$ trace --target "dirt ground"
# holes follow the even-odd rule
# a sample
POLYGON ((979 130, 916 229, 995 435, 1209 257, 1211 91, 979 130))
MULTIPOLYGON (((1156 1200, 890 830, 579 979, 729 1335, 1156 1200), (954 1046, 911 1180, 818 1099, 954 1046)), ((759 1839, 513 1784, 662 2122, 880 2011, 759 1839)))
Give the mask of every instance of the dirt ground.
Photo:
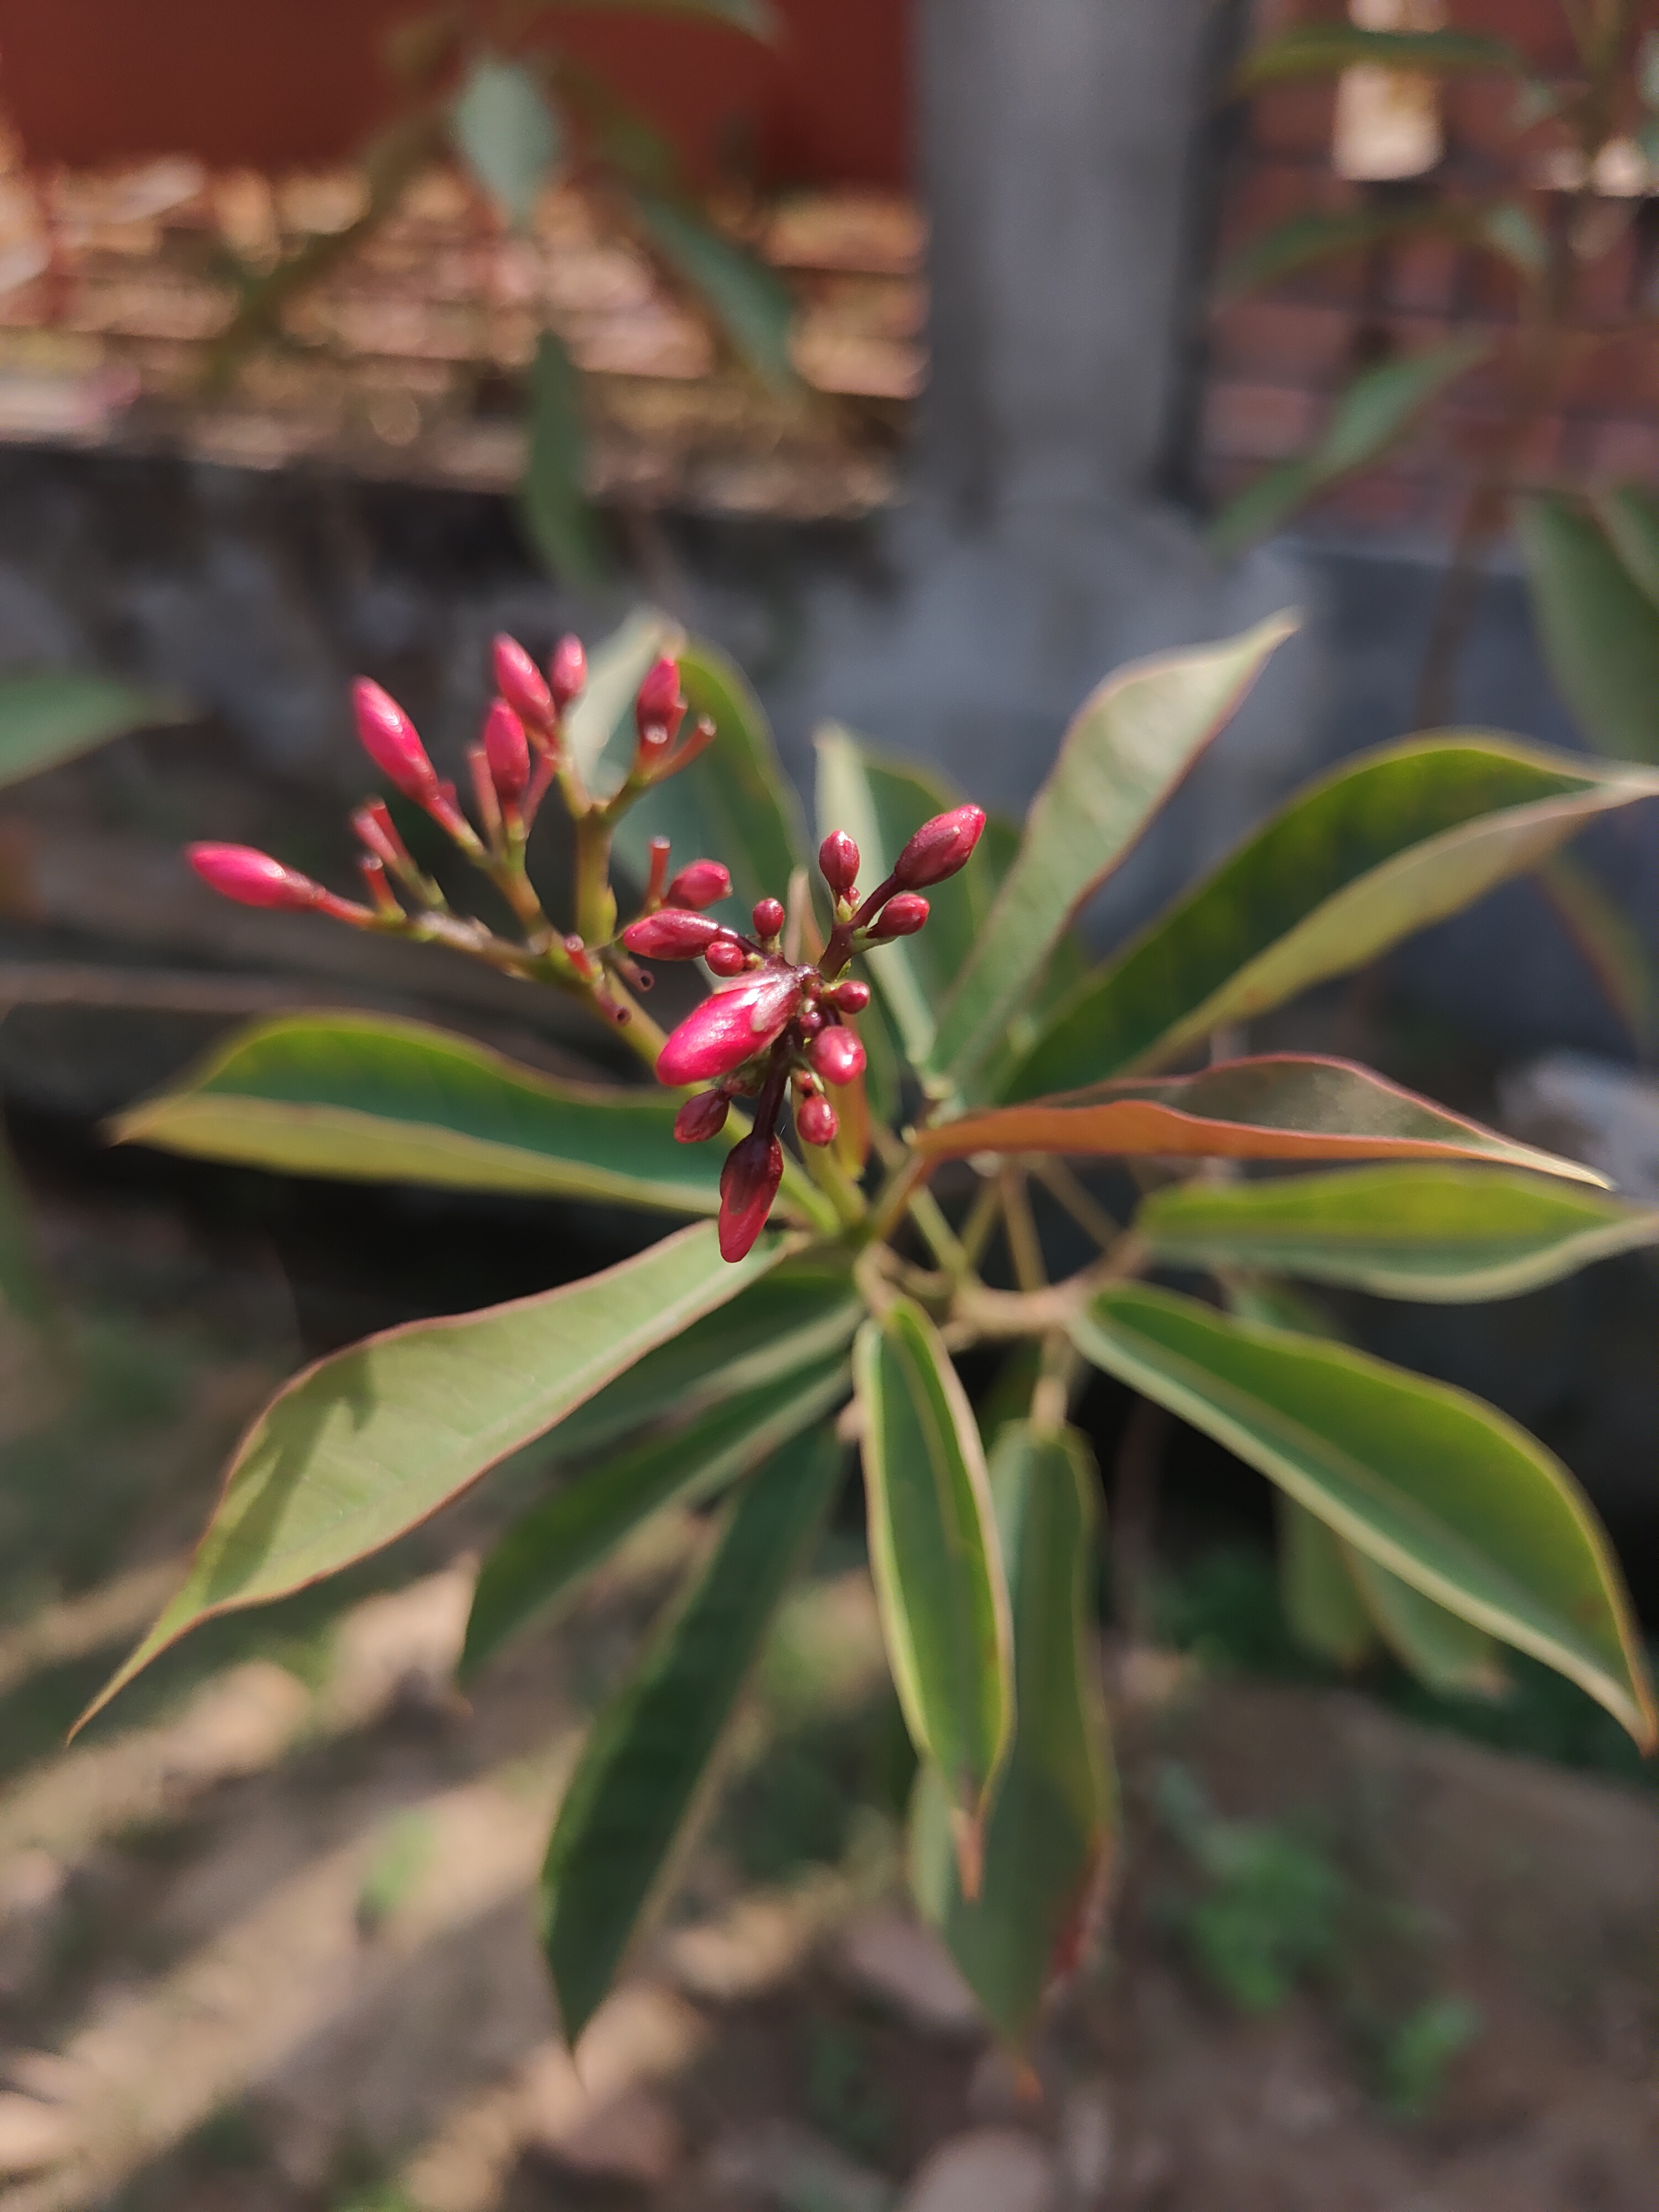
POLYGON ((449 1687, 478 1549, 507 1508, 486 1492, 341 1593, 214 1629, 68 1750, 62 1726, 158 1603, 235 1427, 294 1354, 280 1282, 224 1272, 157 1215, 94 1220, 62 1207, 49 1219, 49 1257, 76 1300, 82 1388, 3 1444, 4 1613, 0 1669, 0 2212, 538 2212, 550 2207, 799 2212, 1060 2212, 1089 2206, 1244 2212, 1648 2212, 1659 2151, 1659 1799, 1412 1727, 1356 1692, 1208 1678, 1179 1655, 1143 1651, 1116 1673, 1125 1816, 1110 1915, 1095 1956, 1054 2011, 1024 2074, 988 2046, 951 1970, 902 1906, 896 1819, 906 1778, 855 1531, 839 1530, 779 1626, 742 1724, 726 1798, 672 1905, 572 2064, 556 2042, 529 1906, 550 1812, 592 1711, 702 1529, 688 1516, 654 1522, 559 1623, 508 1648, 463 1705, 449 1687))

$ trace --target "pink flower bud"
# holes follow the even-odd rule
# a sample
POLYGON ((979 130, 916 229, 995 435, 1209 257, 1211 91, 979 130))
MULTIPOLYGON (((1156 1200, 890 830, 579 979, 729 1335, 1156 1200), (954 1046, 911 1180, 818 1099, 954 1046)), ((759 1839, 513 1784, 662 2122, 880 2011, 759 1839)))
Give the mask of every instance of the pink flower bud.
POLYGON ((685 709, 680 696, 679 670, 677 661, 665 656, 659 659, 647 672, 640 687, 635 702, 635 726, 642 742, 649 732, 665 732, 671 738, 678 730, 685 709))
POLYGON ((384 800, 375 799, 360 808, 350 817, 352 827, 368 851, 389 869, 406 874, 413 870, 412 858, 397 830, 384 800))
POLYGON ((843 830, 835 830, 826 836, 820 846, 818 857, 821 872, 832 893, 842 898, 855 886, 860 860, 859 848, 850 836, 843 830))
POLYGON ((424 806, 439 793, 437 775, 411 722, 398 704, 378 684, 367 678, 358 678, 352 691, 359 739, 374 763, 400 793, 424 806))
POLYGON ((503 698, 494 701, 484 722, 483 742, 490 776, 496 793, 504 805, 514 804, 520 798, 530 779, 530 754, 525 727, 518 712, 503 698))
POLYGON ((541 732, 550 727, 554 719, 554 701, 547 683, 526 649, 512 637, 501 633, 493 641, 493 665, 496 687, 506 702, 528 726, 541 732))
POLYGON ((796 1110, 795 1120, 797 1132, 803 1142, 822 1146, 834 1142, 840 1124, 835 1109, 821 1093, 815 1093, 801 1102, 796 1110))
POLYGON ((728 1117, 729 1100, 724 1093, 717 1090, 701 1092, 682 1103, 674 1120, 674 1136, 681 1143, 697 1143, 711 1139, 721 1131, 728 1117))
POLYGON ((819 1006, 807 1006, 796 1018, 796 1028, 799 1034, 805 1040, 810 1040, 817 1036, 825 1024, 825 1015, 819 1006))
POLYGON ((694 911, 668 908, 635 921, 622 933, 622 943, 628 951, 641 957, 659 960, 687 960, 706 952, 717 937, 722 935, 720 925, 694 911))
POLYGON ((811 1063, 817 1074, 826 1082, 839 1086, 853 1082, 865 1069, 866 1050, 854 1033, 843 1026, 826 1027, 813 1042, 809 1051, 811 1063))
POLYGON ((586 691, 587 677, 585 653, 580 640, 568 634, 558 641, 549 661, 549 678, 551 696, 556 712, 562 716, 571 703, 586 691))
POLYGON ((314 881, 255 848, 230 844, 196 843, 185 848, 186 858, 198 876, 218 894, 241 904, 266 908, 309 910, 328 902, 332 896, 314 881))
POLYGON ((729 871, 723 864, 702 859, 679 871, 667 887, 665 896, 667 903, 701 910, 731 896, 731 879, 729 871))
POLYGON ((908 890, 921 889, 944 880, 961 869, 975 850, 986 823, 984 810, 975 805, 965 805, 924 822, 904 847, 892 871, 894 878, 908 890))
POLYGON ((915 933, 926 924, 930 910, 928 900, 918 895, 908 892, 891 897, 869 930, 871 936, 875 941, 884 941, 915 933))
POLYGON ((782 931, 786 919, 786 912, 782 903, 775 897, 764 897, 757 902, 752 910, 752 921, 756 933, 763 941, 775 938, 782 931))
POLYGON ((759 971, 751 979, 705 999, 670 1035, 660 1051, 656 1068, 659 1082, 673 1086, 710 1080, 730 1073, 774 1042, 799 1008, 803 985, 794 970, 775 968, 759 971))
POLYGON ((733 977, 742 973, 748 966, 750 956, 746 947, 734 935, 722 934, 711 942, 703 957, 711 972, 721 978, 733 977))
POLYGON ((855 1015, 867 1009, 872 996, 870 985, 861 979, 849 978, 840 982, 830 995, 836 1007, 843 1013, 855 1015))
POLYGON ((728 1154, 721 1172, 719 1242, 722 1258, 732 1263, 747 1255, 766 1221, 783 1173, 782 1149, 776 1136, 757 1130, 739 1141, 728 1154))

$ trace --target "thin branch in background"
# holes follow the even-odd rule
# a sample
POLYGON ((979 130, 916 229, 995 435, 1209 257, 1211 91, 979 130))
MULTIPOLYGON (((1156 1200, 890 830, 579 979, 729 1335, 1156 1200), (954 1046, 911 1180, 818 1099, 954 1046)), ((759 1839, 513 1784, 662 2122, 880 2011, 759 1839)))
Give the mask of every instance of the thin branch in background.
POLYGON ((1033 1172, 1070 1218, 1104 1251, 1109 1250, 1121 1232, 1120 1224, 1097 1202, 1071 1169, 1060 1159, 1045 1158, 1036 1163, 1033 1172))
POLYGON ((1002 1169, 999 1177, 1001 1206, 1016 1280, 1021 1291, 1029 1294, 1046 1288, 1048 1282, 1039 1237, 1030 1208, 1024 1173, 1012 1164, 1002 1169))
POLYGON ((1108 1562, 1114 1620, 1121 1643, 1127 1650, 1146 1645, 1152 1641, 1152 1573, 1161 1464, 1172 1422, 1166 1408, 1145 1398, 1138 1400, 1130 1415, 1116 1454, 1113 1502, 1108 1539, 1108 1562))
POLYGON ((959 1232, 959 1242, 969 1270, 977 1268, 995 1229, 1000 1214, 1000 1194, 994 1180, 984 1182, 970 1204, 959 1232))

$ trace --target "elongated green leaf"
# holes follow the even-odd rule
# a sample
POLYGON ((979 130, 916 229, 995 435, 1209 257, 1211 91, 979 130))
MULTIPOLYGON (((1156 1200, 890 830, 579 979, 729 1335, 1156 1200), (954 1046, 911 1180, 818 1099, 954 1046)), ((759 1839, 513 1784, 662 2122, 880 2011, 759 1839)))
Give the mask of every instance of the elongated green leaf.
POLYGON ((924 1160, 964 1158, 981 1152, 1295 1159, 1310 1162, 1360 1158, 1473 1158, 1601 1185, 1606 1179, 1587 1166, 1518 1144, 1427 1101, 1354 1064, 1317 1056, 1267 1055, 1217 1065, 1192 1075, 1122 1081, 1008 1106, 979 1109, 917 1132, 915 1146, 924 1160))
POLYGON ((472 62, 450 108, 450 132, 456 148, 475 179, 516 228, 526 228, 532 222, 541 191, 562 157, 564 133, 543 87, 525 64, 484 52, 472 62))
POLYGON ((702 302, 740 360, 774 391, 788 395, 799 388, 787 341, 796 305, 792 292, 779 276, 749 248, 708 222, 689 200, 637 187, 632 196, 648 240, 702 302))
POLYGON ((1056 763, 1037 794, 987 925, 939 1018, 933 1064, 960 1085, 996 1052, 1011 1018, 1030 996, 1075 911, 1118 862, 1203 749, 1232 714, 1273 649, 1294 628, 1293 617, 1277 616, 1224 644, 1134 663, 1108 678, 1079 711, 1065 737, 1056 763))
POLYGON ((1402 32, 1368 29, 1339 21, 1300 24, 1258 46, 1241 62, 1234 82, 1241 91, 1254 92, 1277 83, 1336 74, 1358 65, 1435 74, 1529 74, 1525 55, 1508 40, 1487 34, 1452 30, 1402 32))
POLYGON ((983 1814, 1010 1736, 1013 1716, 1009 1603, 980 1437, 964 1394, 937 1331, 919 1309, 902 1300, 861 1329, 854 1346, 854 1379, 860 1412, 872 1567, 892 1674, 912 1740, 946 1778, 965 1890, 976 1890, 983 1814))
POLYGON ((1407 935, 1465 907, 1499 882, 1532 867, 1596 816, 1659 794, 1659 778, 1639 769, 1616 769, 1492 738, 1450 736, 1393 745, 1342 766, 1294 798, 1237 850, 1059 1003, 1025 1060, 1006 1081, 1004 1096, 1018 1098, 1070 1089, 1169 1059, 1222 1024, 1246 1020, 1287 1000, 1317 982, 1363 964, 1407 935))
POLYGON ((1228 559, 1271 533, 1311 498, 1377 459, 1410 428, 1417 417, 1445 389, 1486 356, 1491 347, 1487 339, 1466 337, 1364 370, 1340 393, 1318 440, 1306 453, 1270 468, 1216 514, 1207 532, 1208 544, 1218 559, 1228 559))
POLYGON ((1305 1649, 1348 1671, 1358 1666, 1376 1650, 1378 1639, 1375 1623, 1359 1593, 1345 1547, 1326 1522, 1282 1492, 1277 1501, 1279 1588, 1283 1612, 1291 1633, 1305 1649))
POLYGON ((1018 2049, 1029 2041, 1047 1987, 1076 1965, 1110 1844, 1116 1814, 1091 1601, 1098 1482, 1086 1442, 1073 1431, 1044 1437, 1022 1421, 1003 1426, 988 1472, 1012 1607, 1017 1720, 1010 1749, 986 1826, 981 1884, 975 1899, 963 1897, 951 1835, 950 1792, 936 1765, 923 1765, 911 1808, 911 1882, 922 1909, 943 1932, 956 1960, 1004 2039, 1018 2049))
POLYGON ((586 497, 585 477, 586 439, 580 375, 562 340, 551 329, 542 330, 529 379, 528 440, 525 471, 518 489, 518 505, 532 544, 552 574, 571 586, 596 586, 608 577, 612 564, 600 524, 586 497))
MULTIPOLYGON (((914 766, 888 760, 836 725, 818 732, 817 807, 820 835, 843 829, 860 848, 860 883, 869 890, 886 877, 905 843, 922 822, 959 804, 962 795, 941 778, 914 766)), ((991 857, 985 838, 965 868, 931 890, 927 928, 872 952, 867 963, 914 1066, 925 1068, 931 1059, 938 1010, 971 953, 975 937, 989 915, 994 885, 991 857)))
POLYGON ((1656 1739, 1655 1707, 1616 1563, 1591 1508, 1560 1462, 1505 1416, 1464 1392, 1411 1374, 1352 1348, 1234 1322, 1190 1299, 1140 1286, 1107 1288, 1089 1303, 1073 1328, 1083 1355, 1224 1444, 1327 1522, 1342 1539, 1462 1619, 1543 1661, 1577 1682, 1646 1746, 1656 1739))
POLYGON ((1639 1058, 1647 1059, 1659 1045, 1659 970, 1631 915, 1614 902, 1595 873, 1571 851, 1558 851, 1545 860, 1535 878, 1603 997, 1637 1046, 1639 1058))
POLYGON ((1625 568, 1656 609, 1659 611, 1659 499, 1641 485, 1629 484, 1593 490, 1589 497, 1593 513, 1625 568))
POLYGON ((793 870, 806 861, 805 823, 798 797, 783 772, 763 710, 735 666, 714 647, 691 641, 678 647, 682 688, 692 714, 706 715, 715 723, 717 736, 694 764, 657 786, 624 817, 617 833, 617 848, 630 872, 642 884, 648 868, 648 840, 658 835, 669 836, 674 868, 701 857, 720 860, 732 871, 733 900, 746 910, 763 895, 785 898, 793 870))
POLYGON ((784 1590, 822 1528, 842 1470, 843 1453, 831 1434, 822 1431, 814 1441, 786 1446, 738 1492, 709 1559, 654 1640, 627 1686, 597 1722, 561 1807, 543 1871, 543 1938, 567 2038, 574 2044, 608 1990, 692 1820, 714 1753, 784 1590))
POLYGON ((600 1273, 548 1292, 471 1313, 394 1328, 307 1368, 282 1388, 242 1440, 227 1471, 222 1495, 179 1592, 82 1718, 89 1717, 149 1661, 203 1620, 283 1596, 364 1557, 429 1516, 507 1454, 554 1425, 645 1354, 765 1273, 781 1255, 782 1239, 767 1231, 745 1261, 722 1262, 713 1225, 701 1223, 600 1273))
POLYGON ((1315 210, 1297 213, 1249 238, 1224 264, 1216 283, 1223 302, 1308 268, 1357 253, 1395 239, 1437 233, 1446 228, 1446 212, 1440 204, 1430 201, 1398 209, 1378 205, 1335 210, 1315 210))
POLYGON ((1359 1287, 1381 1295, 1433 1303, 1459 1303, 1512 1296, 1559 1279, 1609 1254, 1659 1243, 1659 1208, 1641 1207, 1578 1188, 1490 1170, 1448 1166, 1389 1166, 1233 1183, 1188 1182, 1152 1193, 1143 1203, 1134 1224, 1158 1260, 1177 1266, 1264 1270, 1359 1287))
POLYGON ((1577 502, 1555 494, 1536 493, 1520 502, 1516 523, 1535 617, 1550 671, 1565 702, 1595 745, 1614 757, 1659 763, 1659 611, 1590 514, 1577 502))
POLYGON ((94 675, 58 671, 42 671, 0 676, 0 786, 11 784, 77 757, 119 735, 186 719, 186 708, 171 696, 94 675))
POLYGON ((636 1525, 672 1498, 690 1504, 715 1493, 805 1430, 846 1397, 851 1376, 847 1359, 836 1356, 720 1402, 691 1422, 589 1468, 514 1524, 486 1559, 474 1592, 459 1670, 464 1680, 511 1635, 569 1596, 636 1525))
POLYGON ((1510 1686, 1500 1646, 1493 1636, 1451 1611, 1393 1573, 1358 1547, 1336 1539, 1361 1602, 1382 1639, 1409 1672, 1437 1695, 1495 1698, 1510 1686))

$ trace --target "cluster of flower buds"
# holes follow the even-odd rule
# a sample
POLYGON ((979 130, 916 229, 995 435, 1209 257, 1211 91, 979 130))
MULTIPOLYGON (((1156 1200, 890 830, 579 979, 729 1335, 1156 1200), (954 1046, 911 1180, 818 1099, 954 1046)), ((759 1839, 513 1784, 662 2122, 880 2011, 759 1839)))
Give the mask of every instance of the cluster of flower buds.
POLYGON ((775 897, 763 898, 752 909, 752 936, 711 920, 694 900, 676 901, 668 884, 663 902, 623 930, 621 943, 642 960, 702 960, 723 983, 667 1037, 657 1061, 658 1079, 672 1086, 714 1082, 681 1105, 674 1128, 682 1142, 708 1141, 725 1127, 732 1098, 754 1099, 752 1128, 729 1152, 721 1175, 719 1231, 721 1253, 730 1261, 746 1255, 769 1216, 784 1169, 777 1125, 786 1095, 793 1095, 796 1133, 808 1146, 828 1146, 838 1135, 838 1115, 826 1091, 857 1082, 866 1068, 865 1049, 849 1021, 869 1005, 870 986, 845 972, 855 953, 921 929, 930 910, 920 890, 956 873, 971 856, 984 826, 983 810, 967 805, 926 822, 906 845, 889 877, 866 898, 856 889, 860 850, 845 831, 830 832, 819 848, 819 866, 833 903, 835 924, 817 963, 793 963, 781 950, 786 910, 775 897))

